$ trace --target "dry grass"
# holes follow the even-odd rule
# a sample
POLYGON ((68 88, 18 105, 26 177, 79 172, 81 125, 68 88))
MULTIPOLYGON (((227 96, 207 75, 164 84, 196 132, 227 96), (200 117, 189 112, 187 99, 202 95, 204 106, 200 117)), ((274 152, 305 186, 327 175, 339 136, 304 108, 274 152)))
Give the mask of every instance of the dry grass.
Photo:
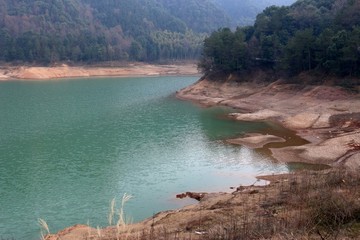
POLYGON ((229 220, 225 222, 222 226, 218 226, 216 230, 212 230, 209 234, 201 239, 301 239, 346 239, 359 238, 360 210, 360 174, 356 172, 349 172, 343 169, 338 169, 320 173, 312 172, 304 172, 301 174, 291 174, 286 178, 277 181, 274 192, 266 197, 264 195, 259 203, 263 211, 259 214, 248 212, 239 220, 229 215, 229 220))
POLYGON ((42 240, 44 240, 46 235, 50 234, 50 231, 48 225, 45 220, 44 220, 40 218, 38 219, 38 223, 41 229, 40 231, 41 237, 42 240))
POLYGON ((121 205, 118 212, 118 219, 117 226, 124 226, 128 224, 129 222, 125 215, 124 210, 125 205, 132 197, 133 196, 126 193, 125 193, 122 198, 121 205))
POLYGON ((189 216, 189 210, 166 212, 160 216, 156 215, 137 228, 129 227, 124 212, 124 205, 131 199, 130 195, 125 194, 117 210, 115 200, 111 201, 110 208, 111 222, 115 221, 116 225, 106 229, 98 229, 88 239, 117 240, 156 240, 160 239, 167 240, 209 240, 268 239, 282 240, 293 239, 360 239, 360 172, 343 169, 332 169, 321 171, 305 171, 275 176, 268 176, 263 178, 271 181, 271 185, 261 186, 239 187, 237 191, 231 194, 223 195, 215 200, 210 200, 211 204, 205 205, 201 202, 189 216))
POLYGON ((113 220, 115 212, 115 208, 116 200, 117 199, 113 198, 110 204, 110 210, 108 216, 108 222, 111 227, 113 220))
MULTIPOLYGON (((86 239, 89 240, 114 239, 119 240, 123 240, 128 238, 127 225, 131 223, 129 219, 125 216, 125 212, 124 209, 126 204, 132 197, 133 196, 126 193, 125 193, 122 198, 120 207, 117 209, 116 203, 116 199, 114 197, 110 203, 110 209, 108 215, 108 220, 109 226, 112 226, 113 222, 116 222, 115 229, 116 227, 116 235, 117 236, 113 237, 106 236, 106 231, 98 226, 97 225, 96 229, 93 231, 89 226, 86 239), (117 217, 117 222, 116 220, 117 217)), ((88 221, 87 225, 90 226, 90 224, 88 221)))
POLYGON ((240 212, 224 211, 218 213, 219 222, 213 224, 204 216, 200 218, 198 226, 204 226, 202 230, 191 229, 190 231, 168 232, 165 227, 161 228, 144 230, 141 236, 134 238, 142 240, 149 239, 192 239, 209 240, 266 239, 360 239, 360 173, 343 169, 333 169, 320 172, 307 171, 275 177, 272 184, 261 189, 253 194, 249 191, 240 194, 247 194, 242 203, 244 209, 240 212))

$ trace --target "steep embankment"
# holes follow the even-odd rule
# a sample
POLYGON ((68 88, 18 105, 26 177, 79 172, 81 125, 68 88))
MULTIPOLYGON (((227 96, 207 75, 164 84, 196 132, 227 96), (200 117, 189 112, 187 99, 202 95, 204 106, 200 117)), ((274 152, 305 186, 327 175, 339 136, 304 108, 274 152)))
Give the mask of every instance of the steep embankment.
MULTIPOLYGON (((311 143, 305 145, 270 149, 274 157, 280 161, 287 162, 301 162, 326 164, 334 166, 344 165, 353 168, 360 168, 360 95, 339 87, 329 86, 308 86, 297 84, 285 84, 280 80, 271 84, 248 82, 237 83, 231 76, 225 82, 215 82, 204 79, 178 92, 177 96, 182 99, 192 100, 208 106, 223 105, 239 109, 241 113, 230 114, 232 118, 242 121, 265 121, 270 120, 275 121, 290 129, 294 130, 302 137, 311 143)), ((236 139, 239 143, 251 146, 251 143, 260 138, 266 141, 275 137, 254 136, 245 138, 236 139)), ((261 75, 253 77, 259 79, 261 75)), ((237 143, 233 139, 230 143, 237 143)), ((276 137, 274 141, 280 141, 276 137)))

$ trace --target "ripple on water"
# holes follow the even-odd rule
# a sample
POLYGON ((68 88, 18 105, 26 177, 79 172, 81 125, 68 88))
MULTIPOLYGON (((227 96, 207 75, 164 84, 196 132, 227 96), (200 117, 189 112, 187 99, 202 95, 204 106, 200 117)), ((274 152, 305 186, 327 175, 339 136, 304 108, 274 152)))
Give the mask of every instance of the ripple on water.
POLYGON ((90 222, 92 226, 103 226, 107 224, 107 213, 111 199, 117 197, 118 203, 125 192, 135 196, 126 207, 126 212, 136 221, 149 217, 158 211, 180 207, 192 202, 173 199, 177 193, 188 191, 217 191, 241 184, 252 184, 255 180, 255 175, 288 171, 288 166, 274 162, 266 154, 243 147, 226 145, 220 140, 250 132, 259 132, 273 127, 265 123, 240 123, 220 117, 230 111, 223 108, 201 109, 188 102, 180 101, 171 96, 174 92, 196 81, 195 77, 155 77, 151 78, 133 78, 85 79, 69 81, 19 82, 0 82, 0 89, 0 228, 0 236, 21 239, 39 239, 38 217, 46 220, 52 233, 73 224, 90 222))

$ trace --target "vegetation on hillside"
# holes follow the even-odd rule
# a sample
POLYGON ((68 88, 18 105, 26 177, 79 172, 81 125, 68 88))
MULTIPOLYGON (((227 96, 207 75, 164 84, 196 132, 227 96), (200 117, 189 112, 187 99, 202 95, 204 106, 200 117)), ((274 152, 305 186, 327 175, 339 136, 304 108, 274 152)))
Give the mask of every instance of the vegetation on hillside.
POLYGON ((245 72, 257 69, 270 69, 278 73, 284 73, 293 76, 305 71, 311 71, 328 75, 341 76, 360 76, 360 2, 352 0, 300 0, 289 7, 269 7, 257 16, 254 26, 238 28, 234 32, 226 27, 212 33, 204 42, 204 48, 200 62, 199 67, 204 73, 225 72, 245 72))
POLYGON ((181 0, 183 1, 175 0, 156 0, 174 16, 182 20, 190 30, 191 29, 196 32, 209 33, 221 27, 229 26, 231 20, 230 19, 223 10, 211 2, 211 0, 181 0))
MULTIPOLYGON (((55 0, 51 1, 39 0, 0 0, 0 61, 13 62, 34 62, 46 64, 62 61, 83 62, 92 62, 122 60, 151 61, 197 59, 200 55, 203 41, 206 35, 220 27, 229 26, 231 19, 222 8, 211 0, 108 0, 104 1, 86 0, 55 0)), ((247 5, 243 7, 235 5, 236 8, 246 9, 247 5)), ((289 1, 287 0, 265 0, 269 1, 289 1)))
POLYGON ((51 1, 39 0, 35 1, 25 0, 12 1, 8 0, 0 0, 0 61, 18 61, 51 63, 59 61, 89 62, 119 60, 158 61, 164 59, 173 59, 177 60, 197 58, 201 50, 204 34, 226 24, 227 20, 220 10, 214 7, 209 9, 206 1, 185 0, 184 6, 191 6, 191 11, 184 10, 182 16, 174 16, 170 4, 167 9, 162 3, 171 1, 117 0, 102 1, 86 0, 61 0, 51 1), (194 22, 206 23, 207 29, 202 29, 197 26, 189 25, 183 19, 189 19, 194 22), (216 21, 209 22, 203 16, 217 16, 216 21))

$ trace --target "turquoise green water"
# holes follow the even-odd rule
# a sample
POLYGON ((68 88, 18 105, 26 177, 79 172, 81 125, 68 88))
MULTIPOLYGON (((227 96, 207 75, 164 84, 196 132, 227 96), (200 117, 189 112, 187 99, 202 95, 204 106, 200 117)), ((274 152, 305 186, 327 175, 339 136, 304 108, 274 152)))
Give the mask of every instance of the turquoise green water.
POLYGON ((252 184, 255 180, 254 175, 287 171, 287 166, 274 163, 267 157, 243 147, 224 145, 221 139, 247 132, 262 131, 270 126, 265 124, 255 123, 240 123, 222 118, 229 110, 221 108, 202 109, 188 102, 177 100, 174 96, 175 91, 195 82, 197 77, 156 77, 152 78, 116 78, 21 82, 0 82, 0 238, 30 239, 38 239, 40 230, 36 219, 41 218, 47 221, 51 232, 55 232, 70 225, 89 222, 93 227, 106 225, 110 200, 115 197, 119 200, 125 192, 135 197, 126 205, 126 213, 136 222, 162 210, 178 208, 190 202, 175 199, 175 194, 187 191, 221 191, 240 184, 252 184))

